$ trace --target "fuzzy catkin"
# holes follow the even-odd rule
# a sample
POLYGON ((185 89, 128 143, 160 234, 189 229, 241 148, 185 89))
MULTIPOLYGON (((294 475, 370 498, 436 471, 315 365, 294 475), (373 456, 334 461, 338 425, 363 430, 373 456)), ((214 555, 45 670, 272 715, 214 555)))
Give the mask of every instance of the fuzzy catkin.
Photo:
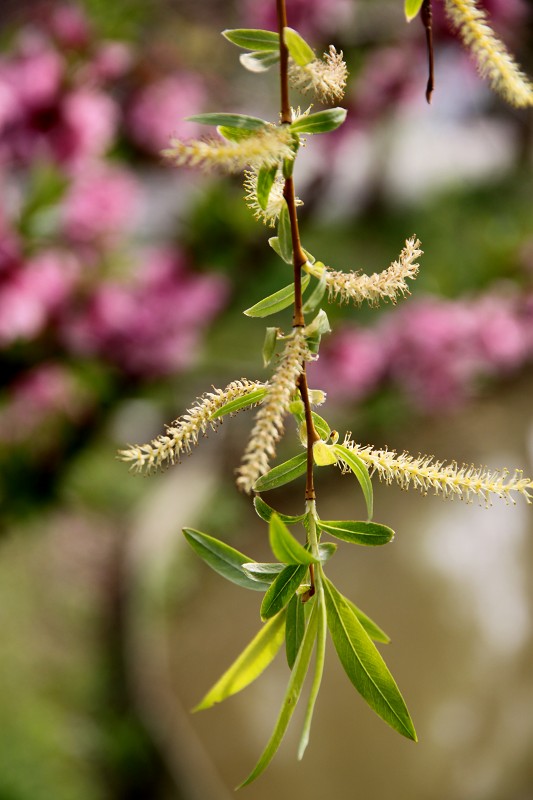
POLYGON ((505 46, 494 33, 489 24, 486 13, 475 0, 445 0, 445 10, 452 23, 457 29, 464 43, 470 50, 476 62, 481 75, 488 78, 493 89, 498 92, 511 104, 518 107, 533 105, 533 86, 526 76, 521 70, 505 46))

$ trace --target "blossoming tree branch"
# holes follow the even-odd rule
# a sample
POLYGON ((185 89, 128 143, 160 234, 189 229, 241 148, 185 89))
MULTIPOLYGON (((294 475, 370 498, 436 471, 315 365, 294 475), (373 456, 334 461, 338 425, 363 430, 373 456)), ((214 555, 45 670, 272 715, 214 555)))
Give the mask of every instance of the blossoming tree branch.
MULTIPOLYGON (((374 642, 388 643, 388 635, 326 577, 327 563, 337 552, 338 542, 366 546, 386 545, 395 535, 389 527, 374 520, 372 476, 447 498, 478 499, 490 506, 492 495, 511 502, 519 495, 531 503, 533 482, 519 471, 497 471, 372 447, 353 440, 349 432, 342 438, 316 410, 326 399, 323 391, 308 386, 306 365, 318 358, 321 338, 331 330, 323 304, 328 302, 376 305, 405 297, 419 269, 420 243, 414 235, 408 236, 398 258, 379 274, 337 270, 314 257, 300 241, 297 198, 293 177, 295 161, 305 138, 329 133, 343 124, 347 112, 338 105, 319 111, 292 109, 289 94, 291 86, 330 107, 342 99, 348 72, 342 56, 332 45, 321 59, 299 33, 288 25, 285 0, 276 0, 278 30, 239 29, 223 31, 226 40, 241 49, 241 65, 259 75, 276 66, 280 71, 280 123, 236 113, 207 113, 190 118, 197 123, 215 128, 217 135, 187 142, 174 138, 164 154, 174 165, 233 173, 244 170, 245 200, 257 219, 277 230, 267 243, 292 272, 292 282, 245 310, 247 317, 268 318, 292 307, 292 325, 287 331, 276 325, 267 327, 262 354, 264 365, 276 364, 267 383, 243 378, 204 395, 152 442, 123 449, 119 455, 137 471, 148 471, 181 461, 208 429, 216 430, 222 419, 246 409, 258 409, 237 475, 237 487, 253 496, 255 511, 267 525, 273 561, 265 564, 196 529, 184 528, 184 535, 195 552, 214 570, 241 587, 264 593, 260 613, 263 624, 256 636, 196 707, 204 710, 245 688, 265 670, 284 643, 290 676, 274 731, 257 763, 242 785, 250 784, 267 767, 280 744, 301 694, 314 652, 314 665, 297 757, 304 756, 323 672, 328 628, 336 652, 352 684, 376 714, 400 734, 416 742, 415 729, 403 697, 374 642), (366 506, 365 520, 322 519, 316 501, 315 474, 326 468, 337 468, 342 475, 350 474, 360 487, 366 506), (302 477, 306 478, 303 493, 296 489, 294 515, 281 514, 264 500, 262 494, 302 477), (295 418, 299 436, 291 459, 274 465, 277 444, 284 434, 287 416, 295 418)), ((533 104, 533 88, 490 27, 487 17, 474 0, 443 0, 447 15, 494 89, 518 107, 533 104)), ((434 88, 431 0, 404 0, 407 20, 421 14, 427 37, 430 73, 427 95, 429 101, 434 88)))

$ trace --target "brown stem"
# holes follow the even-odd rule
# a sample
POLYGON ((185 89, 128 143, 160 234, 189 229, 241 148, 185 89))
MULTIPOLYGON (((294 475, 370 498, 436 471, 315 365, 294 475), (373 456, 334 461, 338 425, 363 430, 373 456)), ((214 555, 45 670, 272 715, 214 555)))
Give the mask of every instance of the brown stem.
POLYGON ((432 95, 434 90, 434 55, 433 38, 432 15, 432 7, 431 0, 424 0, 421 10, 421 19, 426 32, 426 39, 428 55, 428 63, 429 73, 426 91, 426 99, 429 105, 432 99, 432 95))
MULTIPOLYGON (((283 194, 287 204, 291 228, 295 293, 293 323, 293 327, 305 327, 303 308, 301 276, 301 269, 307 260, 301 246, 298 222, 293 177, 286 177, 283 194)), ((307 470, 305 500, 315 500, 315 494, 313 472, 313 444, 320 438, 314 426, 311 409, 306 372, 304 363, 302 372, 299 377, 297 384, 304 407, 305 413, 307 436, 307 470)), ((293 121, 289 98, 288 77, 288 50, 283 39, 283 30, 287 25, 287 17, 285 0, 276 0, 280 43, 280 75, 281 97, 281 124, 289 124, 293 121)), ((310 587, 309 596, 315 593, 315 582, 314 571, 310 569, 310 587)))

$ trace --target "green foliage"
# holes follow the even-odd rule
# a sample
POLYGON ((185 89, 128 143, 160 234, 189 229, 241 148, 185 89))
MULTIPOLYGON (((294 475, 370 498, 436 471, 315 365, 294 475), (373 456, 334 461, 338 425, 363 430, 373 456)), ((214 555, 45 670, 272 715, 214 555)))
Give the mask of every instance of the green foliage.
MULTIPOLYGON (((294 298, 295 292, 293 282, 291 284, 264 298, 243 312, 246 316, 263 318, 279 312, 290 306, 294 303, 294 298)), ((302 291, 305 291, 310 281, 310 276, 306 274, 302 276, 302 291)))
POLYGON ((422 6, 424 0, 404 0, 404 10, 405 16, 408 22, 409 22, 417 16, 422 6))
POLYGON ((347 110, 340 108, 334 108, 327 110, 302 116, 291 124, 291 129, 294 133, 303 134, 316 134, 329 132, 335 130, 343 124, 346 118, 347 110))
POLYGON ((298 32, 287 26, 283 31, 283 38, 291 56, 298 66, 305 66, 316 58, 312 49, 298 32))

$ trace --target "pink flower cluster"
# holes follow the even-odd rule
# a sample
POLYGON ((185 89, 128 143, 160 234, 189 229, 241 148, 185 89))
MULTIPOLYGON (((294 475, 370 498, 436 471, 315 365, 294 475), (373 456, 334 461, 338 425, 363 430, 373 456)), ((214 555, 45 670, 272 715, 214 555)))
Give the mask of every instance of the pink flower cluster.
POLYGON ((484 380, 513 374, 533 359, 533 296, 524 296, 508 291, 499 294, 492 292, 471 300, 447 300, 430 296, 409 303, 383 316, 379 324, 373 328, 344 327, 322 350, 319 362, 312 367, 311 380, 341 402, 360 403, 387 385, 393 384, 404 392, 414 407, 423 412, 456 408, 468 398, 484 380))

